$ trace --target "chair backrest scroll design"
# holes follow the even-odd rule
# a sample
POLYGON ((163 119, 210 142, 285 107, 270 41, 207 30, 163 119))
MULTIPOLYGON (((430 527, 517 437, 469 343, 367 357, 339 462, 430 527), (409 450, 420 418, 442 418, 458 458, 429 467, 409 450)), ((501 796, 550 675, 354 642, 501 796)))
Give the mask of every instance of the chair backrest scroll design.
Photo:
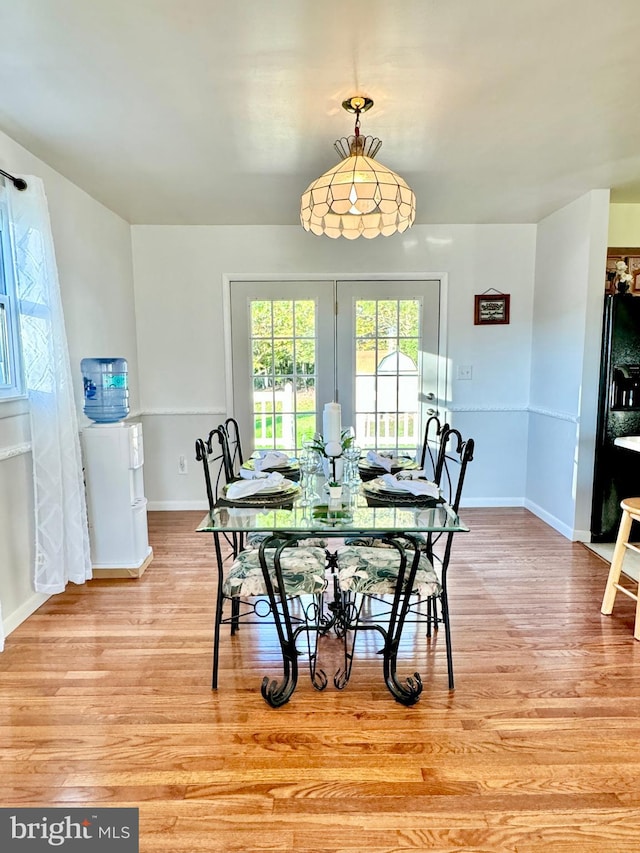
POLYGON ((196 461, 202 462, 206 491, 210 511, 214 508, 221 487, 233 478, 232 467, 228 447, 226 432, 223 427, 218 427, 210 431, 206 442, 200 438, 196 440, 195 445, 196 461), (218 441, 219 447, 218 451, 214 446, 214 436, 218 441))
POLYGON ((232 469, 235 476, 244 462, 244 458, 239 427, 237 420, 232 417, 228 417, 221 426, 224 429, 227 436, 227 443, 232 469))
POLYGON ((461 433, 456 429, 447 426, 443 429, 439 454, 436 465, 434 480, 440 487, 445 499, 457 513, 459 509, 467 467, 473 459, 475 443, 473 439, 463 439, 461 433), (447 446, 453 441, 451 448, 447 446))
POLYGON ((426 477, 435 481, 435 473, 437 469, 437 465, 440 455, 443 435, 449 430, 449 423, 441 424, 437 415, 433 415, 428 418, 425 426, 422 449, 419 463, 426 477))

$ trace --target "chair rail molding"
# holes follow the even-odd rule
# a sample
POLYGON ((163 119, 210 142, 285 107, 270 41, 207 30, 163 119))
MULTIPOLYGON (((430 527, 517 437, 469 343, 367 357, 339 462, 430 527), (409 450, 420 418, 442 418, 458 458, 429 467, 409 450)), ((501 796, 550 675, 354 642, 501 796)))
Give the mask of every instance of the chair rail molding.
POLYGON ((580 421, 579 415, 530 405, 527 410, 531 413, 558 420, 568 421, 569 422, 578 424, 580 421))
POLYGON ((227 411, 225 407, 209 407, 205 408, 159 408, 145 409, 139 412, 139 416, 185 416, 202 415, 206 416, 211 415, 226 415, 227 411))
POLYGON ((468 412, 486 412, 490 413, 499 412, 528 413, 529 409, 525 406, 490 406, 478 404, 463 405, 450 404, 442 407, 448 411, 457 413, 468 412))
POLYGON ((515 413, 536 414, 542 416, 573 423, 579 423, 580 419, 578 415, 560 411, 534 406, 500 406, 472 405, 462 405, 450 404, 442 408, 453 413, 515 413))
POLYGON ((16 445, 11 445, 0 449, 0 461, 6 460, 23 454, 31 452, 32 446, 30 442, 26 442, 16 445))

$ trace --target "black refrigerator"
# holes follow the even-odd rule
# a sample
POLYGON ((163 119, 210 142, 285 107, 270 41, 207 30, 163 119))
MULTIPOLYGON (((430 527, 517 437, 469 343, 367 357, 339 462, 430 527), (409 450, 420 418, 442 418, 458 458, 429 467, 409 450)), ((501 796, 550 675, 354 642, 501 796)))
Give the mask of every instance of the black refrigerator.
POLYGON ((605 295, 602 348, 591 529, 592 542, 615 542, 621 514, 620 501, 628 497, 640 497, 640 453, 614 445, 615 438, 631 435, 640 435, 640 298, 627 294, 605 295))

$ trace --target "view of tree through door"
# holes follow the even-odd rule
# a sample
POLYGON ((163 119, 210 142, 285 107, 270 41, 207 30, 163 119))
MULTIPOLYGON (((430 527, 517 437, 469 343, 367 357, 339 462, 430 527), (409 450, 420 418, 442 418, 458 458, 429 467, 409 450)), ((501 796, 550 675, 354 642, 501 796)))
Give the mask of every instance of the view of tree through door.
POLYGON ((362 447, 414 451, 421 440, 425 412, 435 410, 439 389, 438 341, 440 305, 440 285, 439 281, 231 282, 231 302, 234 411, 250 449, 280 449, 295 454, 305 441, 321 430, 323 404, 336 399, 341 403, 343 427, 354 426, 357 441, 362 447))

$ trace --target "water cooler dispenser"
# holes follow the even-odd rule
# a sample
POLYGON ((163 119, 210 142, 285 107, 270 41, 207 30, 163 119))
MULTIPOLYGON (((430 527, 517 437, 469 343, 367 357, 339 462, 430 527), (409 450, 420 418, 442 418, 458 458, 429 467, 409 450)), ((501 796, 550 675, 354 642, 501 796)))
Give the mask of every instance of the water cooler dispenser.
POLYGON ((82 440, 92 565, 95 577, 140 577, 153 557, 148 540, 147 517, 147 501, 144 495, 143 465, 144 461, 142 428, 140 424, 121 422, 129 412, 126 363, 125 359, 83 359, 82 366, 85 395, 84 413, 96 422, 82 431, 82 440))

